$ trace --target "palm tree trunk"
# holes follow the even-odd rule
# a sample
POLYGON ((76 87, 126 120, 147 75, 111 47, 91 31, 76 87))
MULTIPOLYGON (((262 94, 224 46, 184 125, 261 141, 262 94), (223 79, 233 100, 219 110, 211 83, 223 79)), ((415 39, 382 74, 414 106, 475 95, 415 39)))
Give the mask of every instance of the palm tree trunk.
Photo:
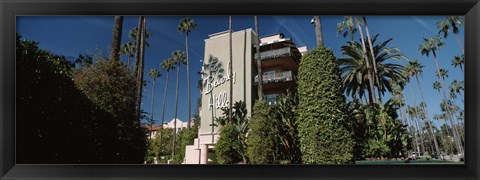
POLYGON ((425 143, 424 138, 423 128, 421 124, 421 119, 417 118, 416 117, 417 121, 415 121, 415 115, 413 115, 412 120, 416 122, 415 123, 416 127, 419 132, 418 131, 420 138, 421 146, 422 152, 425 152, 426 151, 425 147, 425 143))
POLYGON ((119 61, 119 56, 121 40, 122 31, 123 21, 123 16, 115 16, 114 19, 114 25, 112 35, 112 41, 110 53, 110 60, 117 61, 119 61))
MULTIPOLYGON (((135 50, 135 60, 134 71, 135 77, 138 81, 138 74, 140 59, 140 50, 139 52, 141 41, 141 33, 140 28, 141 30, 143 25, 142 21, 142 17, 144 16, 140 16, 139 19, 137 28, 138 28, 136 37, 135 50)), ((138 85, 138 82, 137 83, 138 85)))
POLYGON ((188 98, 188 115, 187 124, 187 128, 190 129, 191 123, 191 96, 190 79, 189 62, 189 58, 188 37, 188 30, 186 33, 186 64, 187 76, 187 80, 188 98))
POLYGON ((232 46, 232 16, 229 16, 229 68, 228 66, 230 75, 229 73, 228 75, 230 80, 229 81, 229 103, 229 113, 228 117, 230 122, 234 122, 232 120, 232 114, 233 108, 232 110, 233 98, 233 85, 232 66, 232 61, 233 57, 232 46))
MULTIPOLYGON (((413 134, 414 134, 415 146, 416 148, 414 149, 418 152, 420 151, 418 138, 417 131, 414 124, 413 123, 414 119, 413 118, 409 118, 411 119, 408 119, 408 124, 414 128, 413 134)), ((405 93, 401 93, 403 94, 403 98, 406 103, 406 98, 405 93)), ((403 108, 402 109, 402 114, 404 114, 405 112, 403 108)), ((405 118, 406 118, 406 114, 405 113, 405 118)), ((411 130, 409 127, 408 130, 411 130)))
MULTIPOLYGON (((446 93, 444 85, 445 83, 443 77, 439 76, 441 77, 439 77, 441 81, 440 80, 443 95, 446 102, 447 103, 446 108, 449 119, 451 124, 453 128, 453 132, 454 138, 456 142, 457 147, 459 152, 463 154, 463 149, 461 146, 460 140, 458 135, 458 131, 453 122, 453 119, 452 114, 448 105, 449 99, 446 93)), ((438 60, 434 51, 433 51, 435 63, 436 64, 437 72, 440 76, 440 68, 438 62, 438 60)))
MULTIPOLYGON (((447 137, 447 138, 451 135, 448 125, 446 125, 447 137)), ((452 151, 451 153, 453 154, 453 150, 456 149, 452 146, 454 145, 449 143, 450 147, 452 151)))
POLYGON ((175 148, 176 140, 177 128, 176 126, 177 122, 178 104, 179 85, 179 77, 181 62, 179 58, 178 60, 177 69, 176 86, 176 100, 175 107, 174 124, 173 136, 172 149, 172 160, 175 156, 175 148))
POLYGON ((153 118, 154 118, 154 98, 155 84, 156 80, 154 77, 153 82, 152 92, 151 94, 152 98, 151 107, 151 112, 150 125, 151 127, 150 136, 150 138, 152 134, 151 134, 153 129, 153 125, 155 122, 153 118))
POLYGON ((256 52, 257 67, 258 81, 258 87, 257 91, 259 98, 259 100, 263 100, 263 76, 261 67, 261 63, 260 46, 260 37, 258 21, 258 17, 256 16, 254 16, 255 28, 256 33, 257 33, 256 52))
POLYGON ((323 36, 321 23, 320 16, 314 16, 315 29, 316 35, 317 47, 323 47, 323 36))
MULTIPOLYGON (((410 91, 412 93, 413 105, 416 106, 417 104, 416 100, 415 99, 415 93, 413 91, 412 84, 409 83, 410 91)), ((421 120, 421 118, 417 118, 418 124, 420 124, 421 131, 423 132, 423 124, 421 120)), ((428 120, 428 112, 427 114, 426 109, 424 109, 425 113, 427 117, 427 122, 428 120)), ((422 135, 422 144, 424 143, 423 138, 424 138, 422 135)), ((429 130, 430 137, 431 136, 433 136, 432 133, 431 134, 429 130)), ((418 114, 415 114, 415 116, 418 116, 418 114)), ((425 149, 423 149, 423 152, 425 152, 425 149)), ((421 89, 420 90, 421 92, 421 89)), ((423 107, 422 108, 423 110, 423 107)))
POLYGON ((163 128, 165 114, 166 100, 166 96, 168 87, 169 75, 169 70, 167 70, 166 81, 164 93, 163 99, 163 103, 162 118, 161 122, 162 130, 160 132, 160 151, 162 148, 163 136, 162 137, 164 129, 163 128))
POLYGON ((460 39, 459 35, 454 33, 456 37, 457 41, 462 52, 463 53, 464 53, 464 49, 460 39))
POLYGON ((137 78, 138 76, 137 83, 137 112, 138 120, 140 123, 141 117, 141 104, 142 96, 143 82, 144 62, 144 49, 145 43, 144 45, 145 35, 146 21, 145 16, 141 16, 141 28, 142 26, 140 33, 141 31, 140 38, 140 48, 138 53, 139 57, 139 62, 138 71, 137 78))
POLYGON ((365 60, 368 71, 367 73, 370 89, 369 88, 370 96, 370 102, 371 104, 375 104, 376 102, 374 90, 373 87, 374 89, 372 78, 370 66, 368 60, 366 46, 364 39, 363 33, 357 18, 355 16, 355 21, 357 25, 361 39, 362 46, 365 57, 365 60))
MULTIPOLYGON (((380 82, 378 76, 378 72, 376 66, 376 58, 374 54, 373 45, 371 39, 367 22, 365 17, 363 17, 365 25, 365 27, 367 38, 369 45, 370 53, 372 57, 372 59, 374 71, 373 75, 377 83, 380 82)), ((380 84, 377 84, 378 96, 380 99, 380 103, 381 101, 381 95, 382 97, 381 91, 379 85, 380 84)))

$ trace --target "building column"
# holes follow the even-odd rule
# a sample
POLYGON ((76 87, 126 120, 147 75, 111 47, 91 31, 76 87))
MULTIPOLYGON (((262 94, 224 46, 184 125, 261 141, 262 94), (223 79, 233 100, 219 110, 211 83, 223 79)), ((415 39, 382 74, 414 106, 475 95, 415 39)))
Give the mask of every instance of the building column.
POLYGON ((200 164, 207 164, 208 160, 208 145, 204 144, 201 144, 203 145, 199 145, 201 146, 200 153, 201 153, 200 160, 200 164))

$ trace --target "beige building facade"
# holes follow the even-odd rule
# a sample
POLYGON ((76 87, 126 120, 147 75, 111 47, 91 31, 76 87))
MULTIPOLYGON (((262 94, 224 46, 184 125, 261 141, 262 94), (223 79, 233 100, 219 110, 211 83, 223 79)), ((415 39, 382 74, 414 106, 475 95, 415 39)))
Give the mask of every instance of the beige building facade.
MULTIPOLYGON (((256 62, 254 60, 257 35, 252 29, 246 29, 240 31, 232 32, 232 72, 229 71, 230 50, 229 47, 229 35, 228 31, 211 34, 205 41, 205 48, 204 65, 202 69, 201 92, 201 106, 200 111, 201 122, 198 137, 195 139, 194 144, 186 147, 186 154, 183 164, 207 164, 212 160, 208 158, 208 153, 212 151, 219 137, 219 128, 214 119, 223 116, 222 107, 229 107, 229 99, 232 94, 232 102, 241 101, 246 102, 247 116, 249 119, 251 115, 251 110, 255 99, 257 99, 257 88, 258 82, 256 62), (230 83, 233 82, 233 94, 229 93, 230 83)), ((289 38, 285 38, 282 33, 263 37, 261 43, 262 68, 265 99, 274 105, 276 96, 281 93, 285 93, 287 88, 296 91, 296 75, 298 71, 298 65, 301 53, 289 38)), ((306 51, 306 47, 302 47, 302 51, 306 51)))

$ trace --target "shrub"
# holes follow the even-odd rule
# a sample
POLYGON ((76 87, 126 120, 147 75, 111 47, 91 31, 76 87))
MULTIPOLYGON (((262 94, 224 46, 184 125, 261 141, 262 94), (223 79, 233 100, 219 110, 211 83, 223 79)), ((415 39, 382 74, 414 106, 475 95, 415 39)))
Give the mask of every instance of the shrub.
POLYGON ((247 156, 249 157, 250 163, 255 164, 271 164, 276 163, 280 160, 280 156, 279 149, 281 144, 280 139, 278 135, 278 124, 273 117, 273 113, 270 107, 265 100, 257 100, 253 108, 252 113, 253 113, 249 124, 250 130, 248 134, 247 141, 247 156))
POLYGON ((352 163, 353 155, 353 146, 352 133, 348 130, 347 125, 346 106, 345 99, 343 94, 338 62, 331 49, 320 47, 309 52, 301 59, 298 76, 298 88, 299 104, 296 113, 298 118, 297 120, 303 164, 339 164, 352 163))

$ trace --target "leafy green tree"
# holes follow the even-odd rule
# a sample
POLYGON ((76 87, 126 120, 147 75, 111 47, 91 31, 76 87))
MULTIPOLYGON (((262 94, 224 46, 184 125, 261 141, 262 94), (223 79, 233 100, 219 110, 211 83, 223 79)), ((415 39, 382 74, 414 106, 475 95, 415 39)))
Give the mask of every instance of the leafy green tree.
POLYGON ((73 65, 62 56, 56 55, 39 48, 39 42, 22 39, 20 35, 16 33, 16 111, 20 113, 16 114, 16 147, 17 163, 112 163, 109 159, 113 158, 114 151, 110 142, 113 140, 114 124, 108 121, 99 121, 96 119, 104 119, 113 118, 106 112, 99 109, 77 88, 72 80, 73 65))
POLYGON ((348 121, 346 111, 346 104, 344 96, 342 92, 342 85, 340 77, 339 64, 331 49, 322 47, 312 50, 302 57, 300 63, 298 77, 298 90, 299 104, 296 113, 300 144, 300 149, 302 153, 302 162, 308 164, 340 164, 351 163, 353 156, 352 152, 354 143, 353 144, 352 134, 348 128, 348 121))
POLYGON ((180 152, 179 156, 179 160, 181 160, 183 161, 185 157, 186 146, 188 145, 192 145, 194 143, 194 139, 197 138, 198 132, 198 125, 195 125, 191 127, 193 128, 182 130, 179 136, 180 140, 179 147, 180 152))
POLYGON ((363 105, 358 98, 354 97, 351 101, 347 103, 347 111, 348 119, 351 119, 348 123, 348 128, 353 134, 354 145, 353 148, 353 156, 355 160, 361 160, 365 159, 364 150, 367 144, 369 131, 372 128, 369 128, 369 122, 367 119, 367 114, 369 114, 365 112, 370 110, 368 106, 363 105))
POLYGON ((117 130, 114 135, 119 138, 114 141, 115 148, 118 152, 115 160, 119 163, 142 163, 146 150, 146 130, 142 128, 135 111, 135 89, 131 88, 131 84, 135 84, 135 78, 122 62, 118 61, 106 61, 105 59, 98 60, 92 65, 85 68, 79 71, 75 74, 75 83, 86 95, 93 103, 101 109, 111 114, 114 117, 111 119, 116 125, 117 130))
MULTIPOLYGON (((152 160, 155 156, 162 163, 167 163, 168 158, 169 159, 173 159, 171 157, 172 153, 172 149, 175 149, 171 146, 174 145, 171 143, 173 139, 173 130, 172 128, 168 128, 162 129, 164 128, 157 130, 157 137, 156 135, 154 139, 151 139, 149 145, 147 153, 147 159, 152 160), (162 136, 159 135, 162 134, 162 136)), ((176 151, 180 151, 180 144, 177 144, 176 148, 175 146, 176 151)), ((181 133, 178 133, 176 137, 180 138, 181 133)), ((178 156, 174 159, 176 160, 180 159, 180 156, 176 155, 178 156)))
POLYGON ((239 146, 238 136, 239 134, 238 132, 232 124, 226 124, 220 128, 220 137, 218 141, 215 145, 215 153, 217 158, 217 162, 220 164, 234 164, 239 162, 243 160, 238 151, 234 148, 239 146))
POLYGON ((281 155, 282 160, 287 160, 291 164, 301 164, 301 158, 300 145, 298 137, 298 130, 296 122, 295 111, 298 105, 298 96, 290 91, 287 90, 287 94, 285 95, 282 94, 277 97, 276 105, 274 106, 273 110, 275 114, 275 119, 280 122, 279 127, 279 134, 283 147, 281 150, 282 156, 281 155))
MULTIPOLYGON (((135 80, 120 61, 107 61, 105 57, 96 60, 95 64, 81 67, 73 72, 73 63, 69 62, 62 56, 58 56, 38 48, 38 42, 21 40, 18 34, 16 50, 17 54, 17 111, 22 113, 17 114, 17 156, 17 163, 142 163, 144 159, 146 150, 146 132, 135 119, 134 108, 134 101, 131 97, 135 93, 133 89, 127 87, 135 80), (35 147, 35 153, 31 153, 31 147, 35 147)), ((93 60, 89 55, 83 60, 93 60)))
POLYGON ((274 164, 280 161, 279 156, 280 158, 279 146, 281 143, 278 137, 278 122, 273 117, 273 112, 267 102, 263 100, 257 100, 253 108, 252 112, 252 116, 249 123, 249 127, 250 129, 248 133, 247 144, 247 155, 251 164, 274 164))
POLYGON ((228 107, 222 108, 223 112, 223 116, 217 118, 216 120, 217 124, 221 126, 220 129, 221 133, 226 125, 232 125, 234 132, 228 129, 223 132, 227 137, 223 139, 220 135, 220 139, 217 142, 221 142, 222 146, 216 147, 216 151, 218 158, 220 164, 228 164, 237 163, 241 161, 244 163, 248 163, 248 158, 246 153, 247 149, 247 145, 246 143, 249 121, 246 116, 247 115, 247 111, 245 102, 238 101, 233 104, 233 109, 234 110, 230 111, 228 107), (240 157, 240 159, 236 161, 229 161, 236 158, 231 159, 225 156, 231 156, 231 154, 235 154, 234 156, 240 157), (229 112, 233 112, 232 113, 232 119, 228 118, 229 112), (234 151, 236 152, 229 152, 234 151))

